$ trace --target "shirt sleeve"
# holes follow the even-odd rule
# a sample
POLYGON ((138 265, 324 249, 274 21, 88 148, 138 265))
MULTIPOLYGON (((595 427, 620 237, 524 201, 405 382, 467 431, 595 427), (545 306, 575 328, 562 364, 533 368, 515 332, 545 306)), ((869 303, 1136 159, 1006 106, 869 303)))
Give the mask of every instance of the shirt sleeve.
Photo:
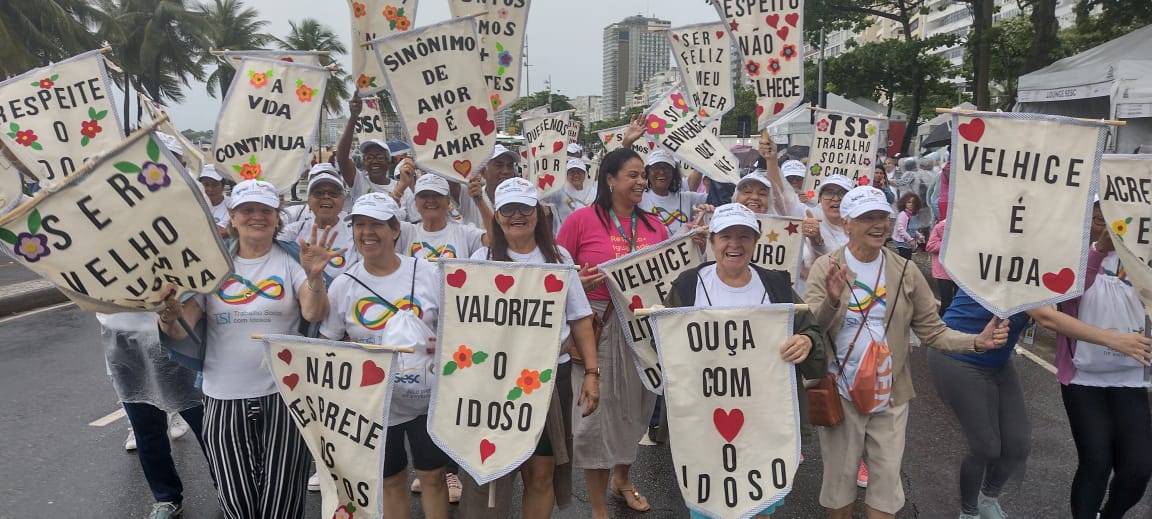
POLYGON ((464 232, 466 237, 466 241, 469 247, 469 253, 483 248, 483 238, 486 233, 484 229, 469 225, 462 225, 461 228, 464 232))
POLYGON ((288 257, 286 263, 288 266, 288 275, 291 286, 295 289, 298 295, 301 290, 308 290, 302 286, 307 282, 307 276, 301 265, 290 257, 288 257))
POLYGON ((568 282, 569 284, 566 299, 566 320, 570 322, 582 319, 593 314, 593 312, 586 294, 580 281, 578 270, 573 269, 570 273, 568 282))

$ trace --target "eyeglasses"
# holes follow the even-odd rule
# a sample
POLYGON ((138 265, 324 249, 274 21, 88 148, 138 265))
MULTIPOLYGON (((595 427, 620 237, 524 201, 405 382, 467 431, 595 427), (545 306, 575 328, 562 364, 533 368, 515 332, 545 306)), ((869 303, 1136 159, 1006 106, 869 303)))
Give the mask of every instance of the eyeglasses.
POLYGON ((344 193, 342 191, 332 190, 314 190, 309 193, 310 196, 317 198, 326 198, 335 199, 343 197, 344 193))
POLYGON ((386 161, 389 159, 389 155, 385 154, 367 154, 362 158, 366 161, 386 161))
POLYGON ((821 200, 829 201, 842 200, 847 192, 837 191, 835 192, 825 192, 820 195, 821 200))
POLYGON ((521 216, 530 216, 536 212, 536 207, 518 203, 510 203, 501 207, 498 211, 503 217, 511 217, 517 214, 521 216))

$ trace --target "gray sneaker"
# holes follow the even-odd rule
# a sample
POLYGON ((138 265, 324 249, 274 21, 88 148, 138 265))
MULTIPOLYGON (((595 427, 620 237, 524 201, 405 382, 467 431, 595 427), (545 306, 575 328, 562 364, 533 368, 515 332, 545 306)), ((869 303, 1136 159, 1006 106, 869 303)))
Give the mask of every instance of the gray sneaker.
POLYGON ((148 517, 148 519, 171 519, 179 517, 182 515, 182 507, 180 504, 169 502, 154 503, 152 511, 148 517))
POLYGON ((980 519, 1007 519, 1007 515, 1001 507, 998 499, 982 500, 978 504, 980 519))

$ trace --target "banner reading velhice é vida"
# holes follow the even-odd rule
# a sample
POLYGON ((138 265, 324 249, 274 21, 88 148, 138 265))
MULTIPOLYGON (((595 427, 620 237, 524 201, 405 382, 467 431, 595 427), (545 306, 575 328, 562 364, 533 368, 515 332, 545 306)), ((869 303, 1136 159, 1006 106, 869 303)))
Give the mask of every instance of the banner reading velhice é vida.
POLYGON ((721 183, 736 184, 740 178, 737 172, 738 161, 729 150, 710 129, 708 123, 698 116, 687 103, 684 93, 675 87, 654 104, 644 115, 646 135, 660 146, 671 152, 679 159, 713 180, 721 183))
POLYGON ((887 118, 844 113, 815 108, 815 119, 813 140, 808 162, 809 174, 805 178, 804 192, 817 190, 824 179, 832 175, 843 175, 852 180, 854 185, 862 178, 871 178, 875 164, 879 135, 879 123, 887 118))
POLYGON ((800 0, 780 0, 776 1, 741 2, 717 1, 713 3, 721 17, 727 24, 728 31, 738 44, 742 68, 750 79, 757 98, 757 111, 758 129, 763 129, 775 119, 804 101, 803 58, 803 20, 804 2, 800 0))
POLYGON ((438 265, 444 276, 444 309, 440 316, 437 345, 440 376, 434 387, 428 420, 431 439, 482 485, 506 475, 528 459, 536 449, 555 390, 557 361, 565 315, 567 290, 572 271, 571 266, 461 260, 441 260, 438 265))
POLYGON ((380 92, 385 88, 382 68, 372 49, 365 45, 374 40, 391 34, 405 32, 411 29, 414 25, 419 0, 348 0, 351 11, 352 39, 354 44, 350 50, 353 62, 352 77, 356 78, 355 82, 358 95, 364 97, 380 92))
POLYGON ((320 517, 339 519, 376 519, 383 515, 382 494, 383 453, 386 439, 392 375, 395 371, 394 354, 386 349, 370 349, 356 344, 283 335, 264 335, 263 340, 267 365, 271 368, 281 396, 317 464, 322 501, 320 517))
POLYGON ((635 316, 635 310, 662 304, 670 290, 672 282, 682 273, 701 264, 699 251, 691 240, 693 233, 687 233, 607 262, 598 267, 608 276, 608 284, 617 314, 634 357, 641 380, 648 390, 659 395, 663 390, 663 377, 659 360, 652 343, 652 327, 648 316, 635 316))
MULTIPOLYGON (((606 152, 611 152, 622 147, 624 135, 629 126, 627 125, 597 131, 601 143, 604 147, 606 152)), ((647 137, 647 133, 632 144, 631 149, 640 155, 641 159, 646 162, 648 154, 655 149, 656 143, 647 137)))
POLYGON ((282 192, 290 188, 309 167, 310 150, 315 140, 329 72, 324 68, 303 64, 259 58, 245 58, 240 62, 217 122, 212 158, 218 172, 237 182, 254 179, 268 181, 282 192))
POLYGON ((1106 136, 1104 123, 1089 122, 1063 117, 1034 114, 984 112, 967 114, 954 113, 949 211, 940 259, 953 280, 991 312, 1002 317, 1078 297, 1084 292, 1094 189, 1106 136))
POLYGON ((488 99, 493 110, 499 111, 513 104, 519 97, 525 32, 530 0, 479 1, 475 0, 449 0, 449 7, 453 17, 475 16, 477 31, 481 44, 480 57, 484 71, 484 77, 489 89, 488 99))
POLYGON ((538 189, 538 194, 541 199, 562 189, 565 184, 567 158, 567 148, 571 123, 572 110, 547 114, 543 116, 529 119, 522 119, 521 126, 524 130, 524 136, 528 149, 528 178, 538 189))
POLYGON ((1102 162, 1099 192, 1101 209, 1107 221, 1114 245, 1127 279, 1136 290, 1148 317, 1152 320, 1152 155, 1105 155, 1102 162))
POLYGON ((755 307, 718 309, 694 307, 660 310, 652 315, 657 348, 666 379, 664 394, 667 406, 671 451, 680 490, 687 506, 696 512, 723 519, 748 518, 781 500, 791 491, 800 453, 798 403, 794 367, 780 358, 779 349, 791 335, 794 306, 785 304, 755 307))
POLYGON ((467 183, 470 173, 483 169, 496 143, 496 124, 488 101, 474 17, 466 17, 379 39, 372 42, 385 73, 385 82, 401 124, 411 139, 414 160, 418 168, 458 183, 467 183))
POLYGON ((0 219, 0 246, 24 265, 54 283, 79 304, 105 312, 154 309, 162 302, 167 284, 175 284, 182 292, 211 293, 232 274, 232 266, 199 189, 150 129, 133 134, 118 147, 93 162, 89 171, 71 177, 54 191, 48 191, 0 219))
POLYGON ((103 57, 100 51, 91 51, 43 68, 35 69, 0 83, 0 141, 27 170, 38 178, 44 187, 59 184, 74 171, 81 167, 86 159, 117 144, 124 134, 116 114, 103 57))
POLYGON ((716 120, 733 108, 735 101, 734 81, 732 70, 731 41, 727 31, 727 24, 719 22, 673 28, 669 33, 670 42, 691 107, 706 121, 716 120))

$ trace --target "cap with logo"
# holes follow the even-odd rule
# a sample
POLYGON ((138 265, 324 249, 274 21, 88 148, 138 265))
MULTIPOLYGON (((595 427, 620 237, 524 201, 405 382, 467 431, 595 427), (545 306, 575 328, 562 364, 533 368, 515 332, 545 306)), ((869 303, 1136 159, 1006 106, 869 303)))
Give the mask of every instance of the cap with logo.
POLYGON ((499 209, 505 205, 513 203, 518 203, 530 206, 536 206, 538 202, 537 189, 528 180, 518 177, 514 177, 503 181, 497 187, 495 192, 494 201, 495 208, 499 209))
POLYGON ((245 203, 254 202, 276 209, 278 209, 280 205, 279 195, 274 185, 268 182, 259 180, 246 180, 235 185, 232 189, 231 196, 228 200, 228 208, 233 209, 245 203))
POLYGON ((448 181, 439 175, 429 173, 425 173, 418 178, 415 184, 415 188, 414 192, 418 195, 423 192, 430 191, 443 196, 448 196, 450 192, 448 181))
POLYGON ((852 189, 846 194, 840 206, 841 214, 847 218, 856 218, 866 213, 873 211, 882 211, 889 215, 893 213, 892 207, 887 201, 885 194, 880 190, 870 186, 861 186, 852 189))
POLYGON ((398 206, 391 196, 385 193, 374 192, 365 194, 356 200, 350 213, 345 217, 345 221, 351 221, 355 215, 364 216, 381 221, 388 221, 396 217, 400 210, 398 206))
POLYGON ((780 167, 782 173, 784 177, 794 177, 805 178, 807 173, 807 167, 801 162, 797 160, 787 160, 780 167))
POLYGON ((752 211, 742 204, 736 203, 729 203, 718 207, 714 210, 712 218, 709 224, 709 231, 713 233, 717 233, 734 226, 744 226, 749 228, 758 233, 759 231, 759 222, 755 215, 752 211))

